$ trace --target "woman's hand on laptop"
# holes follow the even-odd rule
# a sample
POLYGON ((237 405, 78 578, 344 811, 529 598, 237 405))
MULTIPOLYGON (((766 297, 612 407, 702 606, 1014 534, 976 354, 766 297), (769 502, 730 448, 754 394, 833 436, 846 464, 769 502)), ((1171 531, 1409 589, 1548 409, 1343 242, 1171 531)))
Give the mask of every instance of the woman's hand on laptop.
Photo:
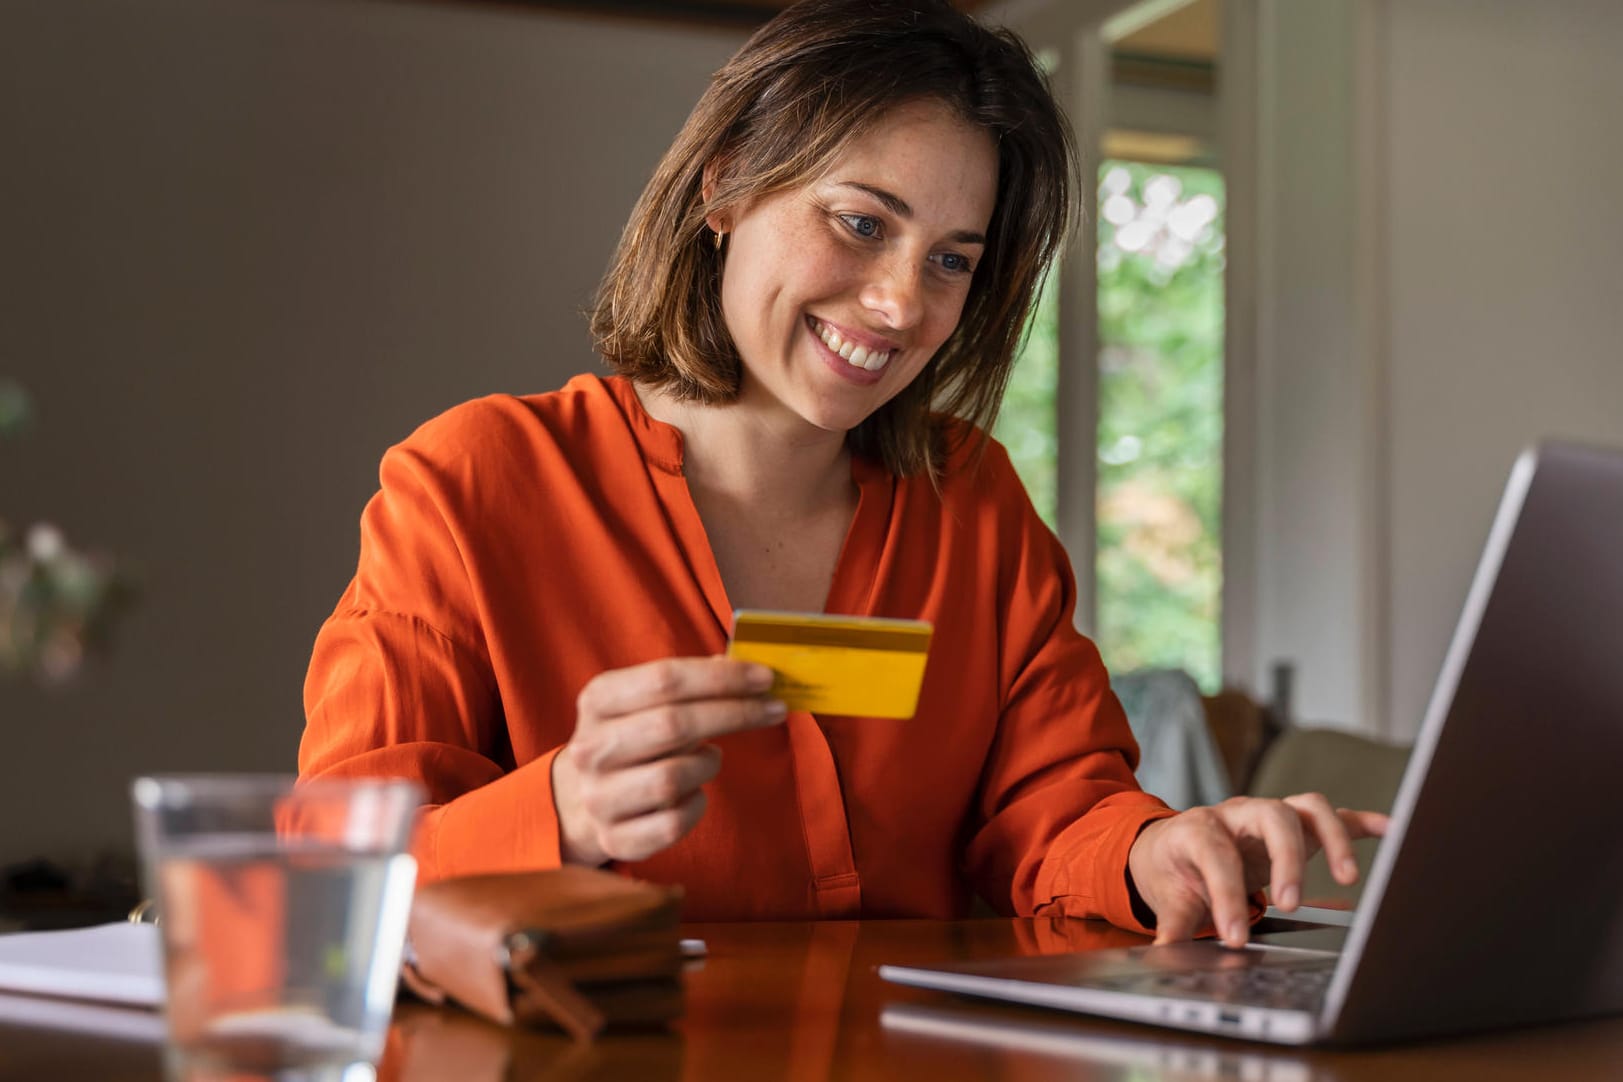
POLYGON ((1322 794, 1308 793, 1277 800, 1239 796, 1210 807, 1197 807, 1168 818, 1153 821, 1142 830, 1129 853, 1129 880, 1156 918, 1156 944, 1188 940, 1210 923, 1227 946, 1240 947, 1247 941, 1250 922, 1249 895, 1267 886, 1273 905, 1288 912, 1299 906, 1304 862, 1322 848, 1337 883, 1354 884, 1359 873, 1351 844, 1356 839, 1384 835, 1389 818, 1381 813, 1334 808, 1322 794))

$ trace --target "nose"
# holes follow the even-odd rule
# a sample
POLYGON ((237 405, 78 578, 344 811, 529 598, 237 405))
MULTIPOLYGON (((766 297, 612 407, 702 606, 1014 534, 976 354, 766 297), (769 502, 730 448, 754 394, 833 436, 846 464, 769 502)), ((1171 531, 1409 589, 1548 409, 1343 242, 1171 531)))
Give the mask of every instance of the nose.
POLYGON ((866 309, 878 315, 889 328, 908 329, 920 322, 924 313, 924 284, 922 280, 922 268, 916 260, 898 252, 874 261, 868 280, 860 292, 859 299, 866 309))

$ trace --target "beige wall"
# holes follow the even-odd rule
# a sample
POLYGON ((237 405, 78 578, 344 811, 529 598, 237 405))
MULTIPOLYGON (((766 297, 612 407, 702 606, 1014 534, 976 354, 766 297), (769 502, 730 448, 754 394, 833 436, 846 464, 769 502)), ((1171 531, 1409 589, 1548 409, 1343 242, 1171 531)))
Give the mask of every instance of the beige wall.
POLYGON ((128 840, 127 780, 141 770, 290 770, 302 722, 300 686, 312 636, 354 567, 357 520, 383 449, 440 409, 481 392, 547 390, 596 365, 580 316, 639 188, 708 79, 743 35, 527 12, 515 6, 364 0, 0 0, 0 373, 17 375, 36 395, 42 423, 25 445, 0 449, 0 515, 58 520, 75 540, 115 552, 140 572, 146 596, 122 630, 116 653, 77 684, 51 693, 1 683, 0 863, 42 851, 71 856, 128 840))
POLYGON ((1389 0, 1384 45, 1387 118, 1385 303, 1389 329, 1391 717, 1410 729, 1422 714, 1510 464, 1522 445, 1544 435, 1623 445, 1623 217, 1614 189, 1623 171, 1623 6, 1609 0, 1568 0, 1531 4, 1510 0, 1389 0))
POLYGON ((1365 573, 1361 561, 1364 474, 1363 437, 1367 388, 1357 342, 1356 257, 1359 213, 1354 139, 1353 59, 1354 13, 1349 3, 1313 1, 1264 4, 1256 50, 1259 111, 1257 119, 1257 347, 1253 375, 1256 402, 1238 415, 1255 418, 1254 435, 1252 601, 1256 650, 1249 686, 1268 694, 1273 663, 1285 660, 1295 668, 1294 711, 1299 718, 1357 723, 1365 717, 1364 654, 1359 613, 1365 573))
POLYGON ((1511 462, 1522 445, 1547 435, 1623 446, 1623 306, 1617 299, 1623 218, 1608 188, 1623 169, 1616 104, 1623 101, 1623 7, 1607 0, 1310 0, 1260 0, 1262 236, 1257 397, 1257 687, 1275 658, 1298 663, 1298 717, 1411 738, 1420 722, 1511 462))

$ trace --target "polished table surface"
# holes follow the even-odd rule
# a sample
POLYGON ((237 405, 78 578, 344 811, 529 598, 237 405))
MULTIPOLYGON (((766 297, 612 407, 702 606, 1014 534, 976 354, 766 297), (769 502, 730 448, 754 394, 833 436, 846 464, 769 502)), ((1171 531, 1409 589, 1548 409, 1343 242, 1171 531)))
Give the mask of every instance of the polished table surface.
MULTIPOLYGON (((397 1013, 379 1080, 394 1082, 626 1079, 649 1080, 751 1079, 966 1080, 1173 1080, 1215 1078, 1267 1082, 1544 1079, 1623 1080, 1623 1018, 1350 1051, 1289 1049, 1169 1032, 1030 1008, 983 1003, 885 983, 874 972, 881 963, 920 964, 1142 943, 1141 938, 1087 921, 982 919, 952 922, 886 921, 689 925, 684 934, 706 940, 709 955, 687 973, 687 1015, 669 1031, 612 1034, 585 1046, 551 1034, 507 1031, 458 1012, 404 1004, 397 1013)), ((59 1030, 0 1024, 0 1080, 161 1080, 161 1056, 157 1046, 59 1030)))

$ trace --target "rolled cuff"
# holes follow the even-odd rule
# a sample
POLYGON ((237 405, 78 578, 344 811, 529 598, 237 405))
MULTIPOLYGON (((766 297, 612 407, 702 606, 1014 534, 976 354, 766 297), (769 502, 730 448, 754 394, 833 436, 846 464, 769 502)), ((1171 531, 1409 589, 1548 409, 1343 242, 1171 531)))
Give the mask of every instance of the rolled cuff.
POLYGON ((418 821, 412 847, 419 864, 419 880, 425 882, 456 876, 560 867, 561 859, 559 827, 552 785, 552 766, 559 748, 447 803, 426 809, 418 821))
POLYGON ((1103 919, 1118 927, 1143 934, 1154 932, 1135 917, 1127 883, 1127 859, 1133 844, 1144 825, 1177 814, 1158 801, 1151 803, 1141 798, 1113 806, 1097 806, 1058 837, 1045 858, 1036 882, 1034 914, 1041 916, 1067 916, 1103 919))

